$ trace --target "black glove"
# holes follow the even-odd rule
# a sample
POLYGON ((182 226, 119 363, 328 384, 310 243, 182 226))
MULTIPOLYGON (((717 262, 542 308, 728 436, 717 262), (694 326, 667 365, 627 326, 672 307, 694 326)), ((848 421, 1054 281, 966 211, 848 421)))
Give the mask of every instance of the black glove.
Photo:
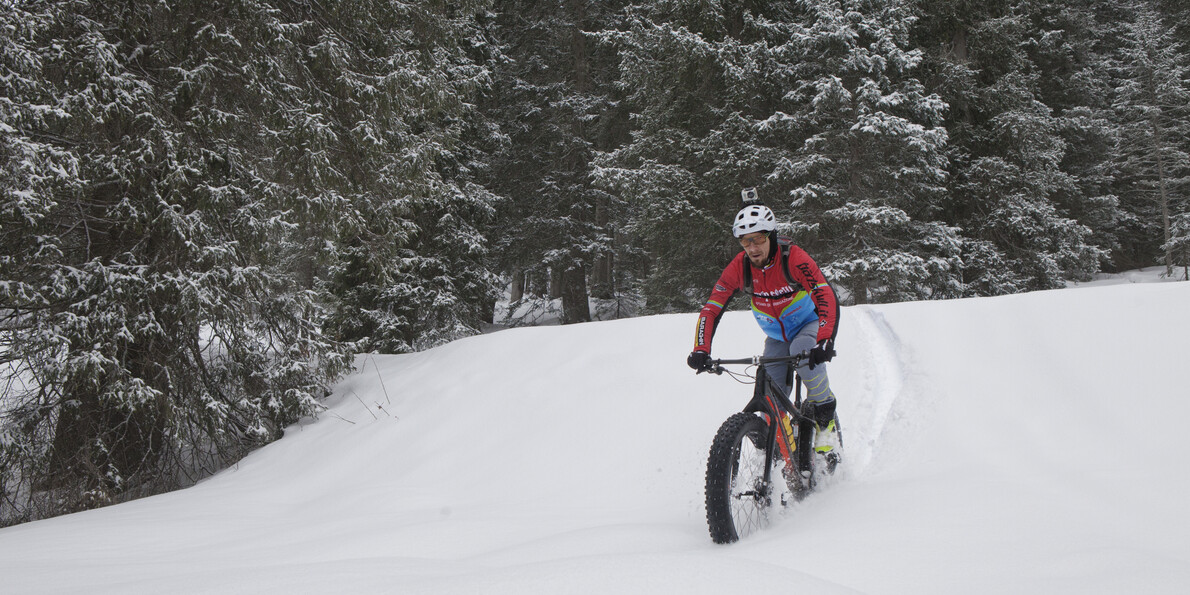
POLYGON ((810 370, 818 365, 831 360, 837 354, 833 347, 833 339, 825 339, 818 342, 815 347, 810 350, 808 362, 810 370))
POLYGON ((710 369, 709 361, 710 357, 708 353, 700 351, 693 351, 688 357, 687 362, 689 367, 697 371, 704 371, 710 369))

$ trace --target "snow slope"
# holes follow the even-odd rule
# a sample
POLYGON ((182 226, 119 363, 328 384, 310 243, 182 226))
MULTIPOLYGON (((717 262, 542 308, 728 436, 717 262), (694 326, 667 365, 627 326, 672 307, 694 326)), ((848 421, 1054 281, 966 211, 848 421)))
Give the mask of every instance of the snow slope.
MULTIPOLYGON (((1185 368, 1190 361, 1190 282, 1090 286, 1006 297, 845 308, 831 375, 848 441, 846 468, 830 487, 786 511, 770 529, 729 547, 711 544, 705 526, 702 488, 706 452, 718 424, 746 402, 750 390, 727 377, 696 376, 685 366, 695 315, 670 315, 571 326, 515 329, 469 338, 418 355, 361 357, 359 371, 340 384, 325 413, 230 469, 190 489, 102 509, 0 530, 0 593, 741 593, 752 588, 813 593, 1184 593, 1190 583, 1190 445, 1184 429, 1190 414, 1185 368)), ((747 312, 727 313, 715 345, 716 356, 746 356, 759 352, 762 336, 747 312)))

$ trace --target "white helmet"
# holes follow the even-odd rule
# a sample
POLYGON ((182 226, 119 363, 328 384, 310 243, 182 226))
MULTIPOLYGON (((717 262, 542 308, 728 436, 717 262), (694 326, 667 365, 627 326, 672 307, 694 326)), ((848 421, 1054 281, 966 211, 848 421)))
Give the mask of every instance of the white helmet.
POLYGON ((773 231, 776 227, 774 214, 769 208, 763 205, 748 205, 738 212, 733 225, 733 235, 738 238, 750 233, 773 231))

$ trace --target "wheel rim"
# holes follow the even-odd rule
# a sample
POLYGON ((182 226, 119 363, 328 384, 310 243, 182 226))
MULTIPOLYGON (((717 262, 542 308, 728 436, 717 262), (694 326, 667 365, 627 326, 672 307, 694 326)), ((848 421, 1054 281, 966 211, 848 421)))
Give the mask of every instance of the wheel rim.
POLYGON ((731 492, 731 514, 738 538, 742 538, 768 525, 768 513, 771 496, 769 487, 764 480, 765 453, 763 449, 758 449, 749 437, 745 436, 740 442, 740 448, 733 472, 731 492))

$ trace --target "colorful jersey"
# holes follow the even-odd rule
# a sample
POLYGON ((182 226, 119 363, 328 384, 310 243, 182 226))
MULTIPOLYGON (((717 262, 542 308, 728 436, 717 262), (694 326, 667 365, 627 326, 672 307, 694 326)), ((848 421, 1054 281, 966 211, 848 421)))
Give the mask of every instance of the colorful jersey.
POLYGON ((817 340, 833 339, 836 333, 839 310, 835 294, 816 264, 799 246, 789 246, 788 262, 783 262, 783 250, 777 250, 772 262, 762 270, 752 265, 745 252, 740 252, 723 271, 699 317, 697 325, 695 350, 710 353, 714 331, 720 317, 734 295, 744 289, 745 282, 744 267, 751 267, 752 285, 751 305, 754 316, 766 335, 776 340, 790 341, 805 324, 818 321, 817 340), (792 288, 780 266, 788 266, 789 277, 799 286, 792 288))

